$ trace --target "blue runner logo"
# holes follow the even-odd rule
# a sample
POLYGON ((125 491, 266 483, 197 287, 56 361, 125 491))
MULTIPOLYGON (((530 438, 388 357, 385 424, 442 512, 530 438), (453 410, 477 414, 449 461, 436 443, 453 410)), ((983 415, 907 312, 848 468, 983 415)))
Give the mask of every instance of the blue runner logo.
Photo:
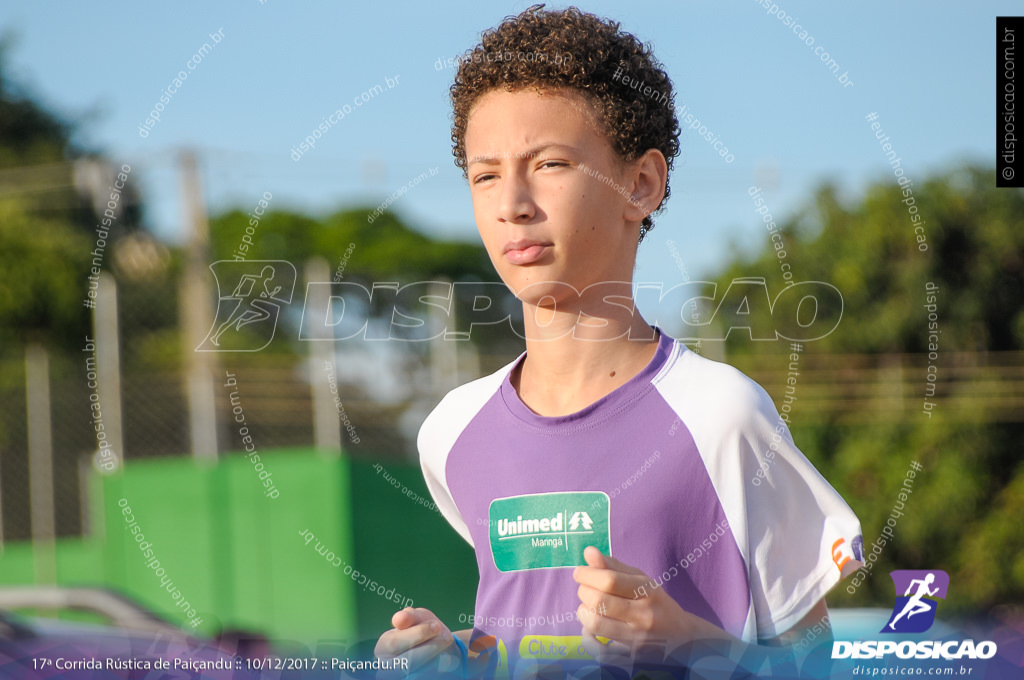
POLYGON ((890 572, 897 596, 890 619, 880 632, 889 633, 919 633, 928 630, 934 623, 937 606, 937 599, 944 599, 948 590, 949 576, 944 570, 899 570, 890 572))

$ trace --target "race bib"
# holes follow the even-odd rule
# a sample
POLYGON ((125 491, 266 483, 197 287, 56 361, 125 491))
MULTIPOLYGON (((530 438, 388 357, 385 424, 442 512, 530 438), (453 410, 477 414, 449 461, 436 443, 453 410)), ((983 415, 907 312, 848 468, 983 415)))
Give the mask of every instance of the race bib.
POLYGON ((583 555, 585 547, 594 546, 607 556, 611 554, 609 531, 609 496, 602 492, 566 492, 525 495, 493 500, 489 509, 491 551, 496 568, 501 572, 586 565, 583 555))

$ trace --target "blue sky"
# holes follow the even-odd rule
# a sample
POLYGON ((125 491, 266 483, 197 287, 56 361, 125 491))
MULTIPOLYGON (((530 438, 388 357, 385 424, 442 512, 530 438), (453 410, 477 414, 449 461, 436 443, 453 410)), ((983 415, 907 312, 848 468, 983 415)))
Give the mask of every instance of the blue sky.
MULTIPOLYGON (((200 154, 206 199, 212 213, 234 206, 250 211, 264 191, 273 194, 272 206, 324 213, 358 202, 374 205, 421 173, 438 166, 440 172, 401 196, 391 207, 426 232, 447 238, 476 239, 468 188, 451 159, 448 90, 454 71, 437 65, 473 46, 481 31, 526 8, 530 2, 389 2, 351 3, 248 1, 217 3, 4 3, 0 8, 0 28, 19 37, 10 56, 14 74, 55 111, 85 119, 80 140, 131 166, 148 206, 148 221, 160 237, 173 242, 181 237, 180 187, 175 152, 189 146, 200 154), (328 115, 373 86, 397 75, 399 85, 344 116, 296 163, 289 152, 328 115), (221 28, 224 36, 178 89, 146 139, 137 132, 164 89, 200 46, 221 28)), ((777 2, 815 38, 810 47, 756 0, 727 2, 635 2, 630 5, 587 0, 576 6, 620 21, 624 29, 651 43, 675 83, 677 109, 688 108, 726 145, 735 158, 728 164, 696 132, 684 131, 682 156, 672 177, 673 196, 639 255, 637 279, 677 281, 682 274, 665 241, 671 240, 692 279, 709 274, 738 248, 756 250, 769 241, 746 190, 755 183, 763 187, 773 216, 780 220, 808 200, 815 186, 829 178, 854 198, 869 181, 893 176, 864 116, 875 111, 910 177, 921 177, 965 160, 994 162, 995 16, 1013 15, 1018 3, 861 2, 857 3, 777 2), (812 51, 821 44, 854 84, 844 88, 812 51)))

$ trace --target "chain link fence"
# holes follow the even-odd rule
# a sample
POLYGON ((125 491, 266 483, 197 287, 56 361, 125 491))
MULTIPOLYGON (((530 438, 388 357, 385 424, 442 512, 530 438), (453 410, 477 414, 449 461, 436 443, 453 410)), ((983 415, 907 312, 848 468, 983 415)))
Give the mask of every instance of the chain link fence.
MULTIPOLYGON (((179 276, 169 272, 148 279, 119 281, 117 286, 123 450, 114 452, 127 466, 141 459, 192 456, 189 382, 184 368, 186 352, 179 323, 182 305, 179 276)), ((357 341, 335 342, 332 358, 337 375, 337 399, 349 426, 337 421, 345 454, 375 460, 414 460, 417 426, 441 396, 431 371, 429 350, 420 343, 369 343, 357 341), (369 346, 391 345, 389 354, 370 356, 369 346), (387 395, 373 389, 383 382, 393 385, 387 395)), ((316 366, 310 343, 297 341, 297 329, 281 328, 279 337, 265 351, 217 353, 212 384, 216 414, 218 451, 223 455, 243 450, 230 394, 244 410, 245 423, 257 449, 309 448, 314 445, 314 381, 328 381, 323 365, 316 366), (227 389, 224 377, 230 371, 238 384, 227 389)), ((86 530, 85 472, 98 460, 99 449, 92 412, 93 394, 87 376, 90 351, 48 349, 49 385, 56 537, 77 536, 86 530)), ((32 538, 25 347, 10 348, 0 363, 0 494, 0 540, 9 542, 32 538)), ((459 343, 461 357, 469 372, 453 377, 449 382, 468 380, 484 369, 495 370, 516 355, 490 356, 480 363, 470 343, 459 343)), ((106 430, 115 410, 101 402, 106 430)))

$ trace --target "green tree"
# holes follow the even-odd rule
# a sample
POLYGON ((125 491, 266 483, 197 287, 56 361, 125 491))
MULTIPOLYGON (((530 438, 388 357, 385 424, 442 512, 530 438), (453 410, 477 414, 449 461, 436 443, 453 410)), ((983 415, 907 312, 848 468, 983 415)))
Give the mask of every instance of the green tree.
MULTIPOLYGON (((1024 190, 996 188, 993 168, 967 165, 927 178, 912 187, 914 204, 924 220, 928 251, 919 250, 910 215, 910 200, 890 178, 871 184, 857 201, 842 201, 834 184, 820 187, 806 206, 780 224, 786 255, 795 281, 819 281, 833 284, 843 295, 842 319, 833 334, 806 345, 806 353, 878 355, 928 353, 928 311, 925 307, 925 284, 937 286, 942 360, 948 363, 955 352, 981 353, 1024 349, 1024 190)), ((975 611, 1024 598, 1024 461, 1019 451, 1024 428, 1020 422, 990 422, 982 410, 943 413, 939 408, 933 418, 909 418, 893 423, 842 424, 839 418, 814 425, 794 420, 794 436, 803 451, 859 513, 867 545, 874 541, 889 517, 911 459, 923 466, 896 530, 897 538, 887 545, 872 575, 850 601, 889 606, 893 594, 887 571, 898 568, 943 568, 950 572, 953 585, 944 612, 975 611)), ((721 291, 737 277, 764 276, 772 299, 785 287, 780 262, 766 230, 763 248, 752 256, 731 261, 717 281, 721 291)), ((769 364, 786 350, 780 343, 752 342, 746 332, 732 332, 725 344, 731 357, 758 356, 769 364)), ((767 308, 754 308, 755 325, 773 327, 767 308)), ((954 389, 968 392, 977 386, 958 384, 954 389)))
MULTIPOLYGON (((11 77, 8 66, 9 56, 16 39, 9 33, 0 38, 0 193, 19 196, 22 208, 33 214, 53 220, 67 221, 91 233, 100 219, 108 193, 107 188, 111 163, 98 151, 75 141, 80 121, 63 117, 44 106, 25 84, 11 77)), ((119 200, 121 212, 113 233, 114 238, 139 228, 141 221, 141 205, 133 183, 129 182, 119 200)))
POLYGON ((211 242, 213 259, 233 259, 246 235, 253 244, 243 255, 246 260, 267 259, 287 260, 299 266, 314 255, 324 257, 335 267, 352 243, 354 247, 345 268, 345 277, 371 281, 394 280, 405 282, 440 276, 455 280, 471 278, 492 280, 495 275, 484 250, 480 244, 438 241, 411 229, 403 220, 391 213, 386 213, 370 224, 366 219, 372 209, 353 208, 337 212, 321 220, 291 212, 273 211, 259 217, 257 226, 250 223, 258 218, 237 210, 221 215, 211 221, 211 242), (247 235, 247 227, 253 232, 247 235))
MULTIPOLYGON (((353 208, 340 211, 319 220, 305 215, 281 211, 269 211, 257 219, 257 215, 235 210, 214 218, 210 224, 212 260, 233 259, 239 256, 249 260, 287 260, 300 269, 312 256, 324 257, 331 266, 330 274, 333 279, 341 262, 345 261, 343 281, 361 283, 368 288, 376 282, 396 282, 402 285, 420 281, 499 281, 482 244, 435 240, 411 228, 398 216, 388 212, 368 224, 367 219, 373 208, 353 208), (242 249, 243 237, 253 244, 242 249)), ((496 327, 475 327, 470 339, 495 353, 510 352, 521 343, 504 325, 496 327)), ((509 293, 502 287, 503 297, 500 302, 514 315, 520 310, 509 293)), ((391 307, 380 307, 372 312, 390 318, 391 307)), ((470 300, 457 300, 460 313, 465 313, 470 300)), ((293 351, 281 343, 273 351, 293 351)))
MULTIPOLYGON (((966 166, 927 179, 912 187, 915 205, 924 219, 928 250, 919 250, 905 198, 894 181, 880 181, 869 186, 860 202, 845 205, 837 196, 837 188, 829 183, 819 188, 810 203, 779 225, 794 281, 822 281, 838 287, 843 299, 842 319, 837 331, 815 343, 815 351, 838 353, 926 352, 924 284, 934 282, 941 291, 944 347, 964 351, 1003 351, 1024 349, 1024 232, 1018 227, 1024 214, 1024 190, 995 188, 993 169, 966 166)), ((772 299, 786 286, 766 229, 765 246, 755 256, 733 260, 718 279, 721 288, 737 277, 764 276, 772 299)), ((727 344, 730 353, 758 352, 758 343, 751 343, 748 335, 732 333, 727 344)))
POLYGON ((29 214, 13 201, 0 201, 0 252, 3 258, 2 274, 0 278, 0 346, 11 350, 29 342, 72 347, 76 342, 79 346, 88 328, 88 315, 84 305, 87 277, 89 273, 91 246, 86 236, 65 222, 43 219, 29 214))
MULTIPOLYGON (((97 225, 102 217, 95 208, 103 190, 91 191, 88 183, 76 182, 75 166, 85 170, 87 160, 96 168, 104 164, 103 158, 72 143, 77 123, 58 116, 32 97, 25 86, 10 77, 7 65, 12 39, 9 35, 0 40, 0 196, 0 250, 4 262, 0 269, 0 355, 20 356, 22 342, 37 342, 53 347, 80 347, 89 322, 85 301, 97 225)), ((107 239, 104 270, 112 261, 113 244, 118 236, 136 228, 140 207, 130 184, 119 199, 123 213, 107 239)))

